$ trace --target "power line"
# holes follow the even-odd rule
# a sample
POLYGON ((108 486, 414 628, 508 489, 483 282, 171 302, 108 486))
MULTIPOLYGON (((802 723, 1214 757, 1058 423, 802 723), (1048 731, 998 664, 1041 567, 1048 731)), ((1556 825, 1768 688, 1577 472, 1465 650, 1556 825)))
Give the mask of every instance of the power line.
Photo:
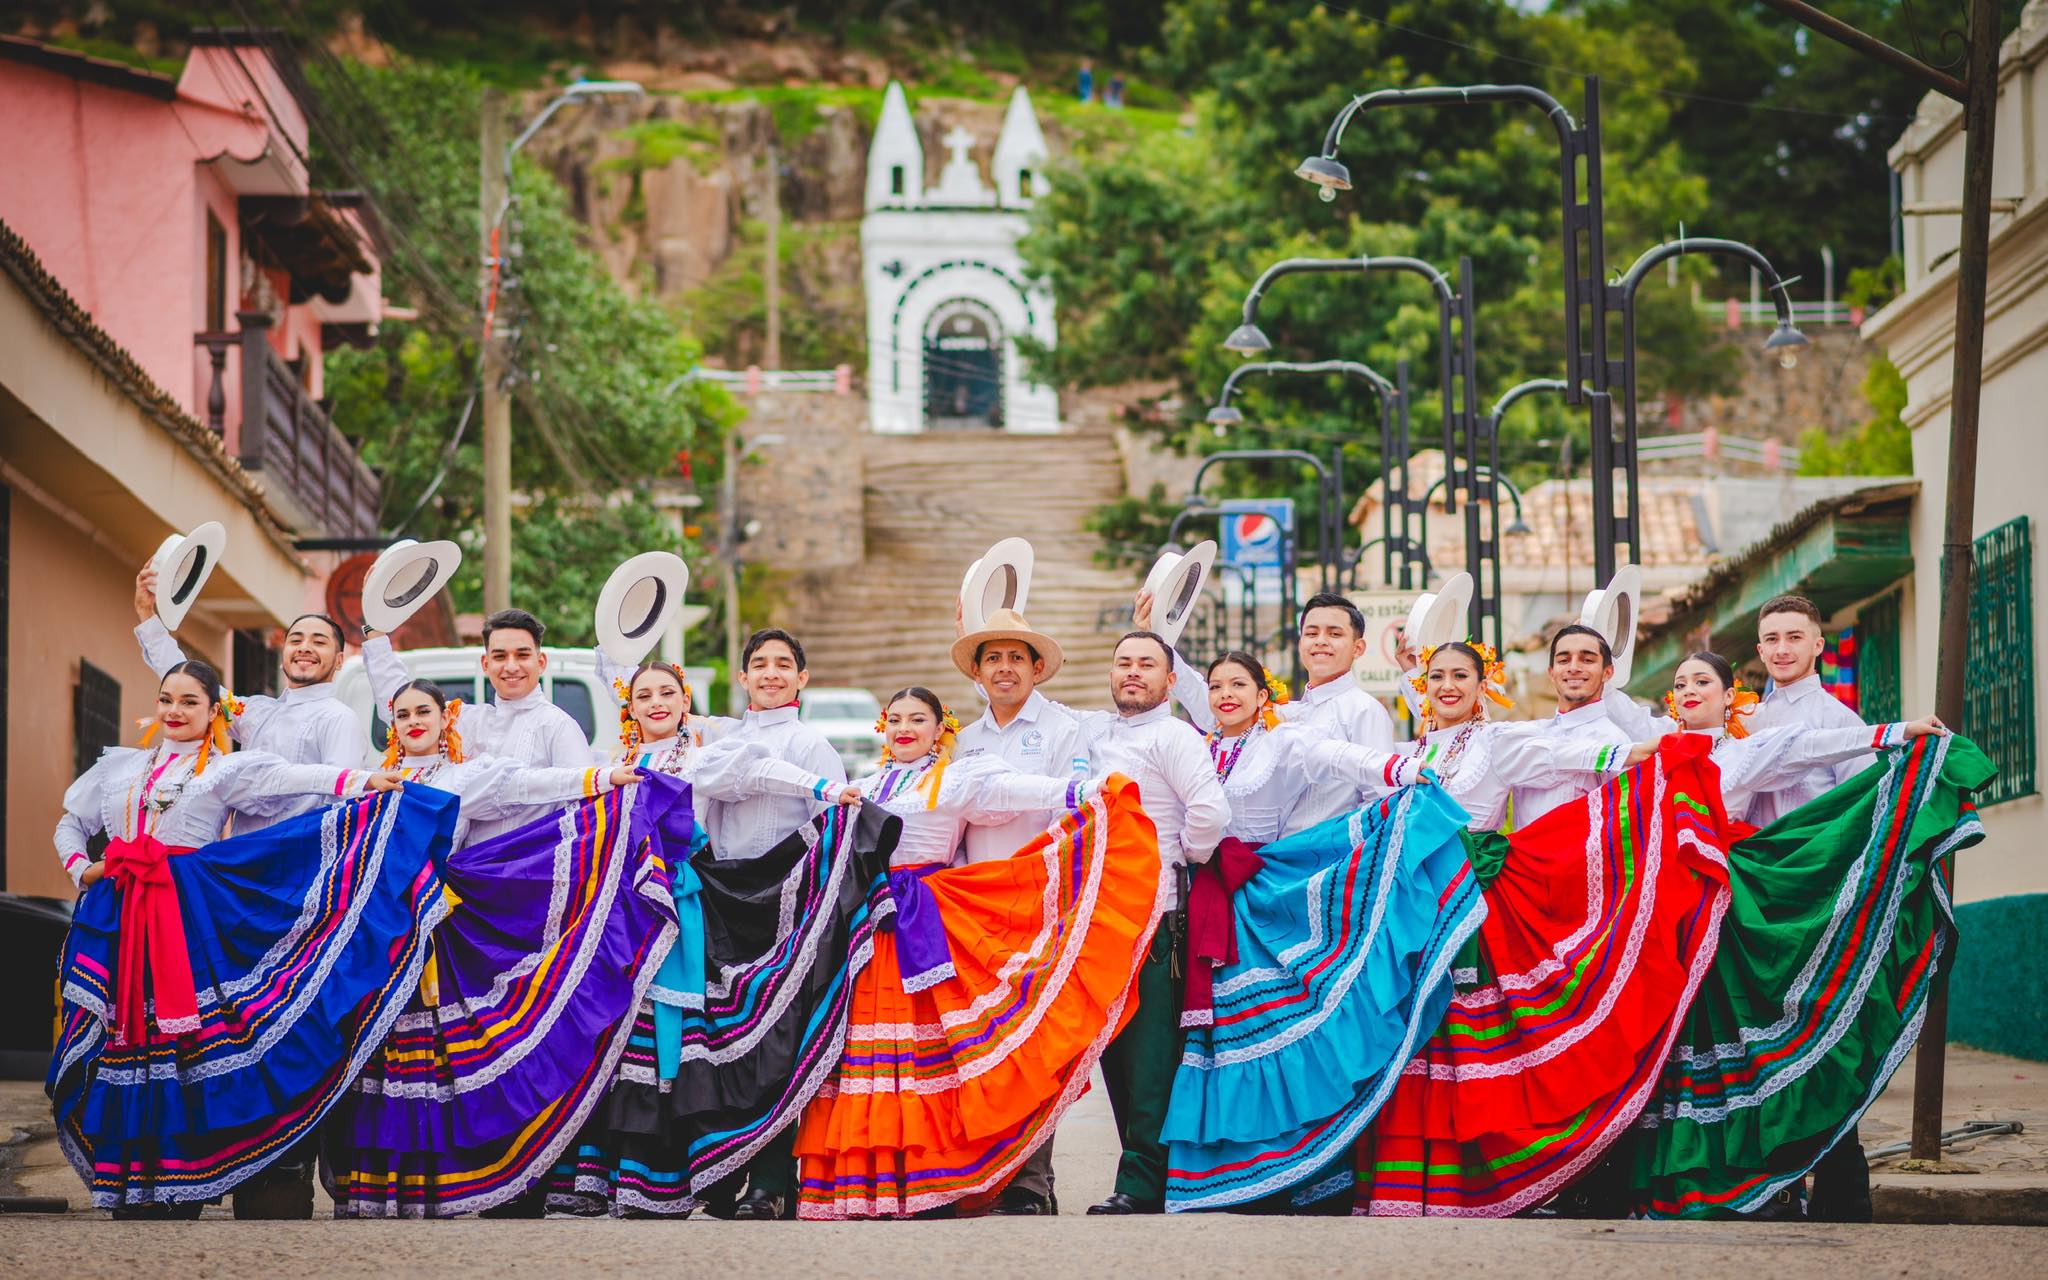
MULTIPOLYGON (((1602 75, 1603 83, 1692 102, 1764 112, 1843 121, 1909 123, 1911 118, 1870 111, 1844 112, 1807 108, 1769 105, 1665 88, 1636 81, 1617 79, 1602 75)), ((1543 69, 1579 78, 1595 74, 1580 69, 1507 53, 1413 28, 1342 5, 1322 0, 1322 7, 1341 12, 1378 26, 1420 39, 1460 49, 1493 59, 1543 69)))

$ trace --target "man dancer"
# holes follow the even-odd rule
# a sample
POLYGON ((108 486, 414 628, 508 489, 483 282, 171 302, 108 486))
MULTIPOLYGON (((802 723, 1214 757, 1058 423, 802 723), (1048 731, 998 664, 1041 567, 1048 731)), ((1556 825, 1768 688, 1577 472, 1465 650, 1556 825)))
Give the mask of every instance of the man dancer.
MULTIPOLYGON (((280 756, 291 763, 353 768, 362 765, 368 747, 360 721, 335 695, 334 678, 344 655, 341 626, 323 613, 305 613, 290 621, 280 659, 286 690, 280 698, 254 694, 240 697, 241 711, 230 720, 230 735, 243 747, 280 756)), ((134 631, 146 662, 158 678, 187 657, 156 615, 156 569, 146 565, 137 576, 134 602, 139 622, 134 631)), ((263 818, 237 814, 235 831, 253 831, 319 806, 318 798, 309 798, 293 811, 263 818)))
MULTIPOLYGON (((1317 593, 1304 604, 1300 618, 1298 654, 1309 684, 1299 697, 1275 709, 1281 719, 1304 724, 1323 736, 1391 753, 1395 747, 1393 720, 1383 705, 1360 685, 1351 672, 1365 651, 1364 618, 1356 606, 1340 593, 1317 593)), ((1342 779, 1331 777, 1316 780, 1292 813, 1281 835, 1291 835, 1356 808, 1363 802, 1362 792, 1342 779)), ((1175 656, 1174 695, 1196 728, 1205 733, 1214 728, 1206 676, 1175 656)), ((1139 592, 1133 616, 1140 628, 1148 626, 1154 604, 1149 593, 1139 592)))
MULTIPOLYGON (((1548 674, 1559 701, 1556 713, 1547 720, 1531 722, 1527 730, 1557 741, 1612 743, 1623 754, 1635 746, 1635 738, 1611 718, 1606 688, 1613 675, 1612 653, 1607 637, 1585 623, 1572 623, 1558 629, 1551 639, 1548 674)), ((1584 795, 1591 788, 1575 780, 1548 787, 1511 787, 1509 793, 1509 827, 1525 826, 1558 806, 1584 795)))
MULTIPOLYGON (((1775 685, 1748 720, 1752 732, 1792 723, 1825 728, 1861 727, 1866 721, 1824 689, 1815 668, 1826 644, 1819 610, 1808 598, 1785 594, 1766 602, 1760 611, 1757 651, 1775 685)), ((1806 1217, 1837 1222, 1870 1222, 1872 1217, 1869 1171, 1857 1131, 1851 1130, 1816 1163, 1806 1217)), ((1762 828, 1868 767, 1869 759, 1860 759, 1813 769, 1796 786, 1760 795, 1752 804, 1751 819, 1762 828)))
MULTIPOLYGON (((1020 773, 1085 781, 1090 771, 1078 719, 1067 709, 1049 701, 1035 689, 1059 670, 1064 657, 1056 641, 1036 631, 1014 610, 997 610, 983 630, 960 636, 953 648, 954 665, 981 687, 989 704, 981 716, 958 733, 955 756, 994 755, 1020 773)), ((991 1212, 1009 1217, 1057 1214, 1052 1161, 1054 1140, 1049 1136, 1021 1165, 991 1212)), ((1020 815, 1000 825, 967 824, 963 843, 968 863, 1008 858, 1062 816, 1056 811, 1020 815)))
MULTIPOLYGON (((1169 913, 1179 912, 1182 867, 1208 860, 1225 829, 1230 811, 1201 734, 1172 716, 1167 694, 1173 677, 1172 651, 1160 635, 1136 630, 1122 638, 1114 651, 1110 691, 1117 714, 1093 713, 1080 721, 1094 773, 1099 776, 1120 771, 1135 780, 1157 831, 1162 865, 1161 896, 1169 913)), ((1163 1212, 1166 1160, 1160 1135, 1182 1046, 1176 973, 1180 927, 1158 929, 1137 978, 1137 1010, 1103 1055, 1101 1066, 1123 1149, 1113 1194, 1087 1211, 1093 1216, 1163 1212)))
MULTIPOLYGON (((280 659, 286 688, 281 697, 252 694, 240 697, 241 711, 230 718, 229 733, 242 747, 275 754, 294 764, 320 764, 346 769, 361 766, 368 749, 363 729, 353 712, 335 697, 334 677, 344 655, 341 627, 324 613, 305 613, 291 620, 280 659)), ((310 1219, 313 1205, 313 1176, 318 1140, 309 1139, 233 1191, 233 1210, 237 1220, 310 1219)), ((137 576, 134 603, 139 620, 135 632, 146 663, 159 678, 187 657, 156 614, 157 569, 146 564, 137 576)), ((266 818, 236 814, 234 831, 248 833, 320 806, 320 798, 312 797, 266 818)))
MULTIPOLYGON (((810 679, 803 648, 793 635, 776 627, 755 631, 744 644, 739 682, 748 695, 748 709, 720 738, 721 747, 740 749, 747 743, 758 744, 774 757, 843 789, 846 779, 840 756, 820 731, 802 722, 796 700, 810 679)), ((694 801, 716 860, 756 859, 817 816, 831 800, 832 792, 810 797, 769 794, 741 783, 738 771, 707 770, 692 781, 694 801)), ((740 1220, 773 1220, 789 1216, 795 1200, 794 1122, 771 1139, 731 1181, 733 1193, 744 1176, 747 1192, 726 1210, 724 1185, 712 1194, 711 1213, 740 1220)))
MULTIPOLYGON (((457 728, 467 754, 507 757, 538 767, 580 767, 590 763, 593 755, 589 739, 571 715, 554 705, 541 683, 549 662, 541 647, 546 628, 535 616, 520 609, 505 609, 485 619, 480 665, 496 696, 495 701, 462 708, 457 728)), ((384 708, 410 676, 388 636, 365 626, 362 654, 374 695, 384 708)), ((470 838, 473 843, 500 834, 510 826, 494 822, 472 830, 470 838)))

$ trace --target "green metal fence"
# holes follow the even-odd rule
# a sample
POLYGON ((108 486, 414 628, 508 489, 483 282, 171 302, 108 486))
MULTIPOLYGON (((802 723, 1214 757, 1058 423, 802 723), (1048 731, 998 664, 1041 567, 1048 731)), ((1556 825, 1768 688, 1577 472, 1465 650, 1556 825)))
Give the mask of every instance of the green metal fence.
POLYGON ((2000 769, 1996 778, 1978 797, 1979 804, 1989 805, 2035 793, 2035 670, 2032 628, 2032 542, 2028 517, 2020 517, 1974 540, 1975 579, 1971 596, 1969 660, 1972 673, 1964 729, 2000 769))
POLYGON ((1856 627, 1859 648, 1857 668, 1858 694, 1858 711, 1864 720, 1873 724, 1893 722, 1903 718, 1900 630, 1901 622, 1901 593, 1895 591, 1862 607, 1858 612, 1856 627))

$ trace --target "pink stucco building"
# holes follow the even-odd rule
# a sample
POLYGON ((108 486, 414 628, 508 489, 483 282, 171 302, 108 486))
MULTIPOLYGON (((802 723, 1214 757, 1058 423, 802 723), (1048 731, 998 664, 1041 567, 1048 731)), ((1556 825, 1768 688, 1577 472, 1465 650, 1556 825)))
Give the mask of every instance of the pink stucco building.
POLYGON ((133 575, 166 534, 212 518, 227 524, 230 540, 219 570, 178 636, 189 652, 213 660, 241 690, 274 685, 273 632, 298 612, 325 607, 325 580, 339 556, 300 544, 374 537, 379 488, 324 404, 324 353, 339 342, 366 340, 380 320, 379 231, 364 202, 350 193, 311 190, 306 167, 316 106, 294 63, 262 33, 199 35, 180 74, 169 77, 28 40, 0 37, 0 693, 5 890, 69 893, 48 845, 58 799, 74 772, 151 708, 155 688, 130 636, 133 575))

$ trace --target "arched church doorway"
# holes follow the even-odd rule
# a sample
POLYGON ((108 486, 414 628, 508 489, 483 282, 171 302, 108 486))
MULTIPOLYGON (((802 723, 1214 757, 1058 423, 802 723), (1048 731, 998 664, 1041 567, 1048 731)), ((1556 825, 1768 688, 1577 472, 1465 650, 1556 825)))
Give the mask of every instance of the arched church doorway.
POLYGON ((936 308, 926 326, 923 345, 924 425, 927 430, 960 429, 1001 429, 1004 425, 1003 357, 1005 352, 1004 333, 1000 320, 985 304, 961 298, 936 308))

